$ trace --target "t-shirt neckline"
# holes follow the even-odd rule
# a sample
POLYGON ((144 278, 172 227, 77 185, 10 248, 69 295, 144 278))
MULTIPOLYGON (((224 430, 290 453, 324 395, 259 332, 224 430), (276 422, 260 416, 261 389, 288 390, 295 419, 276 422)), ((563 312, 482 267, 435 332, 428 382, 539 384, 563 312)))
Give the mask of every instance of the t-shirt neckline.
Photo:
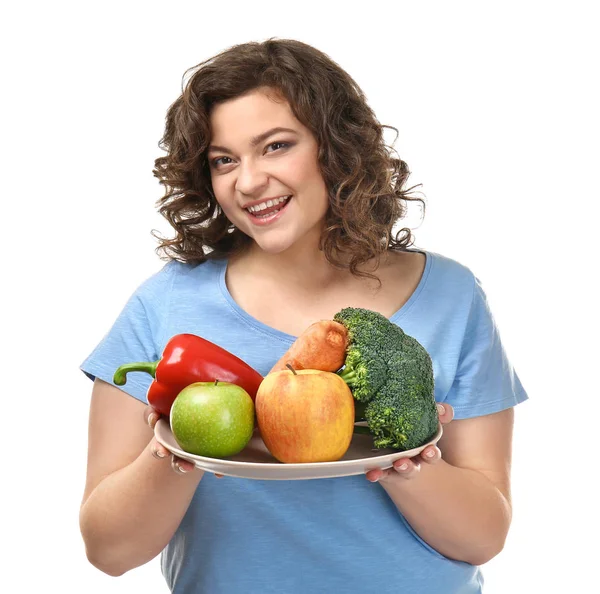
MULTIPOLYGON (((270 326, 253 317, 238 305, 230 293, 226 283, 226 273, 228 261, 227 259, 212 260, 217 269, 219 287, 222 296, 228 305, 240 320, 259 331, 260 333, 269 335, 277 339, 287 342, 292 342, 296 340, 297 336, 286 333, 270 326)), ((425 288, 433 263, 433 256, 432 252, 421 250, 409 249, 408 251, 425 254, 426 261, 424 270, 417 286, 406 302, 395 312, 390 316, 389 320, 397 324, 400 319, 406 316, 408 311, 412 308, 425 288)))

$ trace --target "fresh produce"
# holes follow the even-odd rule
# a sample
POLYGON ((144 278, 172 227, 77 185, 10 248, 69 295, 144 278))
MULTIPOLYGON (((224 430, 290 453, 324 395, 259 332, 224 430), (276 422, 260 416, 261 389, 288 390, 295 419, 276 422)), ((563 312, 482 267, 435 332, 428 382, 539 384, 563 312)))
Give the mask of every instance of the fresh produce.
POLYGON ((392 448, 405 450, 420 446, 430 440, 436 432, 439 421, 434 394, 434 380, 431 358, 423 346, 384 316, 374 311, 358 308, 344 308, 334 316, 334 320, 344 325, 348 331, 348 348, 344 367, 338 374, 350 387, 357 404, 358 417, 366 420, 376 448, 392 448))
POLYGON ((294 342, 290 348, 273 367, 270 372, 285 370, 289 363, 295 370, 312 369, 334 372, 341 368, 346 357, 347 337, 348 333, 343 325, 331 320, 321 320, 310 325, 294 342))
POLYGON ((168 416, 174 400, 185 387, 196 382, 213 382, 218 379, 223 382, 229 382, 242 387, 253 399, 263 378, 260 374, 236 356, 215 344, 194 334, 179 334, 172 337, 165 346, 161 359, 153 362, 137 362, 121 365, 116 371, 113 378, 114 383, 120 386, 125 384, 127 374, 131 372, 147 372, 155 378, 148 390, 147 397, 149 404, 161 414, 168 416))
POLYGON ((355 410, 353 397, 347 384, 335 373, 310 369, 297 371, 292 369, 270 372, 264 379, 257 393, 255 403, 257 421, 263 441, 272 455, 281 462, 290 463, 322 462, 339 460, 347 451, 353 435, 355 410))
POLYGON ((203 456, 221 458, 237 454, 247 445, 253 434, 255 417, 253 400, 243 388, 230 383, 218 381, 214 382, 197 382, 188 386, 177 395, 170 412, 170 424, 173 435, 182 449, 189 453, 203 456))

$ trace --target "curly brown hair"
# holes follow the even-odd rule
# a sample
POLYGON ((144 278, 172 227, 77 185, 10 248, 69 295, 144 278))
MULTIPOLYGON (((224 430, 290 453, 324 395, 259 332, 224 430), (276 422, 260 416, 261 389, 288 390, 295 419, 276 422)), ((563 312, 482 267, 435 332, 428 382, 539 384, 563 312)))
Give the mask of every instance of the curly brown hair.
POLYGON ((158 253, 167 258, 187 262, 202 262, 208 259, 226 257, 247 247, 251 239, 231 224, 216 201, 212 188, 207 152, 211 137, 210 115, 213 105, 238 97, 258 88, 271 88, 287 100, 295 117, 314 134, 318 144, 318 161, 329 195, 329 206, 320 246, 329 262, 358 276, 374 276, 357 269, 363 264, 372 260, 377 264, 382 253, 388 250, 403 251, 414 242, 410 229, 404 228, 393 234, 393 225, 407 214, 407 201, 417 200, 426 208, 423 200, 410 194, 415 187, 404 189, 409 172, 406 162, 394 156, 395 150, 384 143, 383 130, 387 128, 397 131, 394 127, 381 125, 368 105, 364 94, 352 78, 324 53, 300 41, 272 39, 262 42, 253 42, 236 45, 186 71, 191 74, 180 95, 167 111, 165 131, 159 145, 167 154, 155 160, 154 174, 165 188, 165 194, 157 203, 160 212, 176 231, 173 239, 159 238, 158 253))

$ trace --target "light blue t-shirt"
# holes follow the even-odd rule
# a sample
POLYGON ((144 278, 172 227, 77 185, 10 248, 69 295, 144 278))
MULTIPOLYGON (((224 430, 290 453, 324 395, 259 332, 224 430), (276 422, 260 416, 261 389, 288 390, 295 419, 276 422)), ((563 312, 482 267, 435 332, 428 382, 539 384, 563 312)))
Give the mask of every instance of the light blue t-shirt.
MULTIPOLYGON (((170 589, 177 594, 295 594, 340 592, 361 593, 475 594, 481 592, 483 579, 479 567, 445 558, 415 533, 379 484, 369 482, 364 476, 296 481, 262 481, 226 477, 219 479, 206 472, 175 535, 162 553, 162 570, 170 589)), ((265 376, 296 338, 267 326, 241 310, 229 293, 225 281, 226 261, 210 261, 197 266, 171 261, 136 290, 110 330, 80 368, 88 375, 111 383, 115 369, 125 362, 157 360, 169 338, 178 333, 194 333, 229 350, 265 376)), ((449 258, 426 251, 426 267, 416 291, 390 319, 425 347, 433 360, 436 401, 452 403, 457 419, 496 413, 528 398, 505 352, 480 282, 467 267, 449 258)), ((143 402, 152 377, 145 373, 130 373, 123 390, 143 402)))

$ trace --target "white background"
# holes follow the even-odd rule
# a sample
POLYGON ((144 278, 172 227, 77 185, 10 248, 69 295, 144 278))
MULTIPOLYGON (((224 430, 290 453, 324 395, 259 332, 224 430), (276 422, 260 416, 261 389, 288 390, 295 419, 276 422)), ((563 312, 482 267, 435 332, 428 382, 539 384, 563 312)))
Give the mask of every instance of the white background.
POLYGON ((1 508, 5 571, 0 573, 0 591, 27 592, 56 588, 63 592, 166 593, 157 559, 119 578, 108 577, 87 563, 78 527, 78 510, 85 478, 87 421, 91 384, 77 367, 104 334, 134 288, 163 264, 155 255, 151 229, 169 231, 153 208, 162 191, 151 172, 167 108, 179 95, 184 70, 233 44, 272 37, 300 39, 326 52, 355 78, 382 122, 399 128, 398 150, 427 198, 427 214, 416 232, 417 246, 448 255, 469 266, 484 284, 508 353, 531 398, 517 408, 513 468, 514 522, 504 552, 485 567, 486 594, 555 591, 590 592, 597 581, 598 492, 591 482, 599 467, 594 435, 597 425, 598 313, 596 222, 599 196, 598 37, 592 2, 395 2, 302 4, 282 2, 103 2, 22 2, 2 15, 2 217, 3 238, 2 375, 4 486, 1 508))

